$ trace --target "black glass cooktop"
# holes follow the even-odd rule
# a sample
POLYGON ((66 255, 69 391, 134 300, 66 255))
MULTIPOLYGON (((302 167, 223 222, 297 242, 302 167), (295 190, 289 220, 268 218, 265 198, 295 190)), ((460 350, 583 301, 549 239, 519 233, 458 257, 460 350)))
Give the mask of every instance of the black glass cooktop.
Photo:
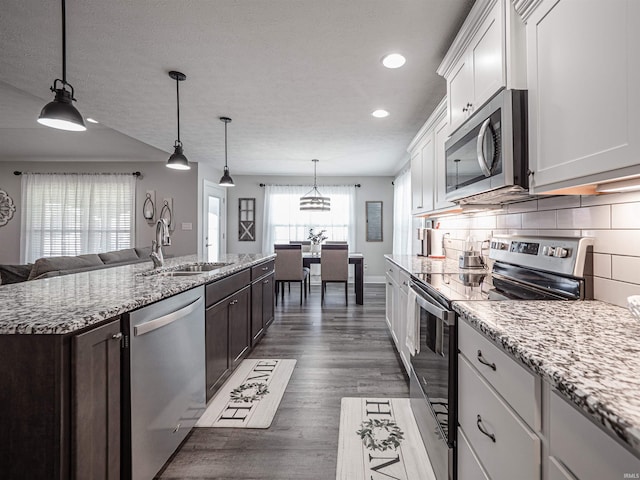
POLYGON ((436 297, 442 303, 447 304, 452 301, 475 300, 485 300, 489 299, 489 291, 492 289, 491 278, 487 270, 468 270, 455 273, 432 273, 426 274, 424 273, 412 275, 420 282, 427 292, 436 297))

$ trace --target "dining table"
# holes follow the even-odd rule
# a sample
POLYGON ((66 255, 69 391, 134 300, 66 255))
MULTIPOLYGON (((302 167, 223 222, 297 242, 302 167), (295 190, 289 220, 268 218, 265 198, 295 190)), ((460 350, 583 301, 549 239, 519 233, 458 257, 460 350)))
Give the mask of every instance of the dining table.
MULTIPOLYGON (((350 264, 354 265, 354 286, 356 298, 356 304, 362 305, 363 303, 364 273, 363 275, 364 267, 364 254, 350 251, 348 259, 350 264)), ((312 264, 321 264, 321 253, 303 252, 303 266, 308 268, 312 264)))

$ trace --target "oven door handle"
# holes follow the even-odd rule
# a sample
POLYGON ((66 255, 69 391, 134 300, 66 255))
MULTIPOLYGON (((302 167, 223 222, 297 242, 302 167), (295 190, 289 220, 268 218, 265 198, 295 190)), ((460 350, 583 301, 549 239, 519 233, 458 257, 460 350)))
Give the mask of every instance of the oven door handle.
POLYGON ((447 325, 455 325, 455 313, 439 306, 438 302, 431 296, 421 289, 414 287, 414 284, 410 281, 409 286, 416 294, 416 303, 422 308, 444 322, 447 325))

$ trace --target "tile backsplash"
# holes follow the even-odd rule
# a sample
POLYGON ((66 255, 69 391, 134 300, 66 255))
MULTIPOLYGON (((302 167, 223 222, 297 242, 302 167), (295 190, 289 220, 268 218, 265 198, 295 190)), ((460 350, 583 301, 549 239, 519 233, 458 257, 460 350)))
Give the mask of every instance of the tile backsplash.
POLYGON ((445 240, 446 256, 456 259, 464 247, 466 238, 472 236, 478 241, 485 240, 496 234, 546 235, 553 236, 594 237, 594 295, 596 299, 626 307, 628 295, 640 295, 640 192, 594 196, 572 196, 542 197, 538 199, 510 205, 488 212, 439 217, 440 228, 449 234, 445 240))

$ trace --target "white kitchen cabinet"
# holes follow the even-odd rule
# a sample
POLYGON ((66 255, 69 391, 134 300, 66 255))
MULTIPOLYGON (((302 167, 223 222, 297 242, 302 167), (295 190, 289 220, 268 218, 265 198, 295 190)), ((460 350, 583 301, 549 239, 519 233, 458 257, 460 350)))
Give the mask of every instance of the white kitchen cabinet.
POLYGON ((450 208, 456 205, 446 200, 446 172, 445 167, 446 163, 445 148, 445 143, 450 131, 449 126, 448 119, 445 115, 435 128, 434 135, 435 161, 434 166, 433 181, 435 185, 434 192, 434 209, 437 210, 450 208))
POLYGON ((541 379, 534 376, 500 350, 465 321, 459 321, 458 326, 459 352, 458 359, 458 423, 468 450, 458 457, 458 471, 479 471, 483 474, 473 478, 512 479, 540 479, 542 471, 542 441, 536 432, 540 431, 541 408, 541 379))
POLYGON ((525 49, 524 38, 524 24, 516 14, 510 1, 506 0, 484 0, 476 2, 439 68, 437 73, 447 78, 448 118, 451 132, 456 129, 471 115, 503 87, 512 88, 526 88, 526 78, 523 58, 525 49))
MULTIPOLYGON (((446 183, 445 173, 443 167, 438 170, 436 166, 437 154, 440 149, 444 156, 444 142, 446 138, 441 130, 438 136, 438 129, 446 114, 446 99, 443 99, 430 116, 408 147, 411 159, 412 212, 413 215, 423 215, 431 212, 438 207, 434 204, 438 198, 438 185, 446 183), (442 180, 436 175, 442 175, 442 180), (442 142, 441 146, 438 142, 442 142)), ((444 167, 444 159, 441 163, 444 167)))
POLYGON ((565 467, 565 475, 569 472, 581 480, 595 480, 613 478, 638 478, 633 476, 625 477, 624 474, 640 475, 640 459, 631 453, 556 393, 552 391, 550 403, 550 429, 549 436, 550 454, 565 467))
POLYGON ((542 0, 534 10, 523 8, 522 15, 526 22, 526 35, 529 117, 531 188, 534 194, 580 186, 640 173, 640 115, 640 56, 637 51, 640 44, 640 3, 636 0, 542 0))
POLYGON ((395 345, 408 376, 410 369, 410 352, 406 345, 407 317, 408 286, 410 277, 408 273, 389 260, 386 260, 386 322, 395 345))
POLYGON ((398 313, 398 321, 396 325, 397 330, 396 335, 398 339, 397 348, 406 371, 408 375, 410 372, 410 353, 409 349, 406 345, 406 340, 408 321, 407 312, 409 281, 409 274, 402 270, 401 269, 399 278, 398 313))

